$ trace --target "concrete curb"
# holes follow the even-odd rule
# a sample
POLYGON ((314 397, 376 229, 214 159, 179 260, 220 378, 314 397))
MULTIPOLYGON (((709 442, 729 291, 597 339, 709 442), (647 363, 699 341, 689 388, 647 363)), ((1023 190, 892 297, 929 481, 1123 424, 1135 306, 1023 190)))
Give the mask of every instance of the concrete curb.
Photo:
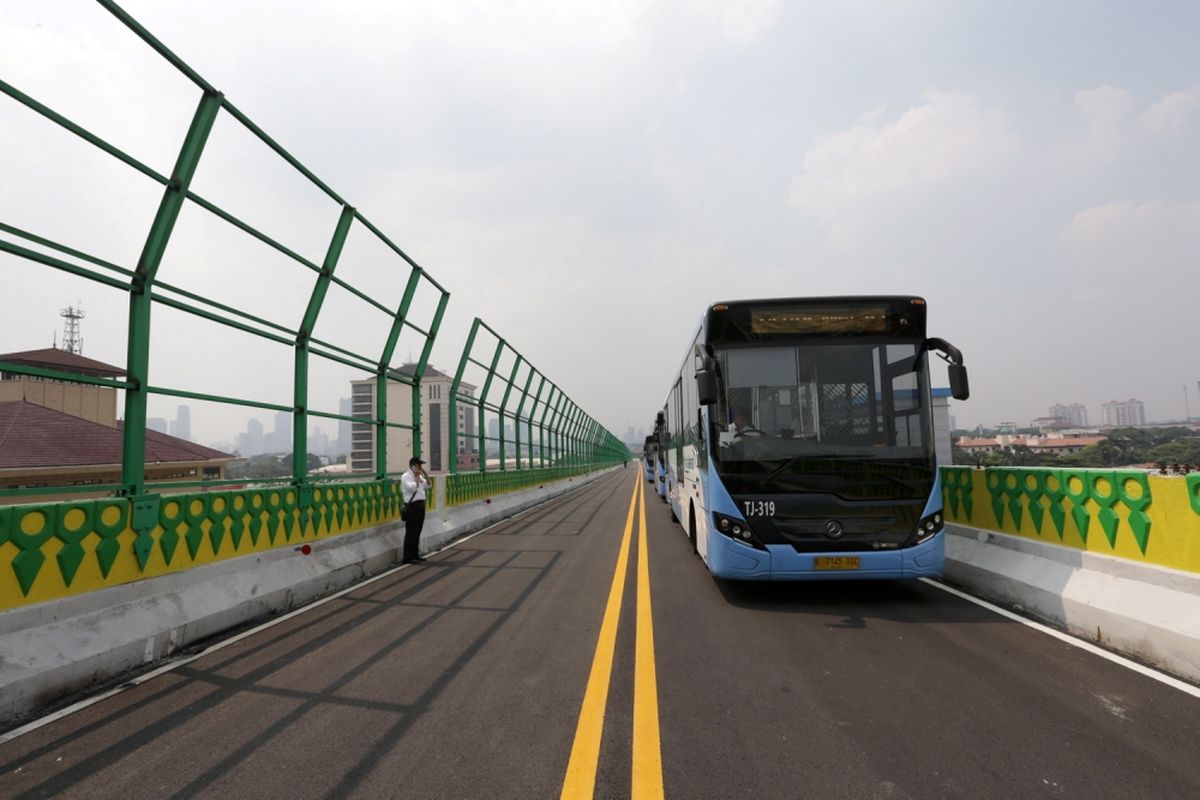
POLYGON ((945 578, 981 596, 1010 606, 1080 636, 1194 682, 1200 682, 1200 575, 1088 552, 958 524, 947 525, 945 578))
MULTIPOLYGON (((283 547, 194 569, 0 613, 0 726, 9 727, 38 709, 162 659, 197 641, 298 607, 391 568, 401 559, 404 523, 395 522, 312 543, 312 554, 302 557, 295 548, 283 547)), ((497 522, 590 483, 618 468, 611 469, 461 506, 429 512, 422 538, 422 552, 430 552, 497 522)))

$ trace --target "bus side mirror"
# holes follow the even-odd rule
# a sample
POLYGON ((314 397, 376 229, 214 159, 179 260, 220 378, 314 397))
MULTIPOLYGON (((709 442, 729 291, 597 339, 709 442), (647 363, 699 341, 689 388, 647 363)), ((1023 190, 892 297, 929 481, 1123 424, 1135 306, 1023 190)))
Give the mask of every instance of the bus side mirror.
POLYGON ((718 402, 718 386, 715 371, 709 368, 696 371, 697 400, 700 405, 708 405, 718 402))
POLYGON ((948 374, 952 397, 957 400, 967 400, 970 394, 968 376, 966 367, 962 365, 950 364, 948 367, 948 374))
POLYGON ((665 424, 665 417, 664 412, 660 411, 656 413, 656 425, 661 426, 665 424))

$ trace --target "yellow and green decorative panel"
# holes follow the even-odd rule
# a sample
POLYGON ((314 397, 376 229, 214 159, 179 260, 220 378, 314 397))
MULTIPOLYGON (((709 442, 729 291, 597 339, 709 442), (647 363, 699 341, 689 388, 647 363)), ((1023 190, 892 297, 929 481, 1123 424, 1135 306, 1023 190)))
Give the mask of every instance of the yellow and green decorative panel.
POLYGON ((941 471, 946 520, 1084 550, 1200 573, 1200 474, 1185 478, 1156 476, 1133 470, 1068 470, 1027 468, 989 468, 981 470, 950 466, 941 471))
POLYGON ((0 507, 0 610, 50 600, 174 572, 230 558, 330 537, 398 519, 402 499, 399 484, 391 480, 318 486, 262 488, 161 496, 153 495, 0 507))

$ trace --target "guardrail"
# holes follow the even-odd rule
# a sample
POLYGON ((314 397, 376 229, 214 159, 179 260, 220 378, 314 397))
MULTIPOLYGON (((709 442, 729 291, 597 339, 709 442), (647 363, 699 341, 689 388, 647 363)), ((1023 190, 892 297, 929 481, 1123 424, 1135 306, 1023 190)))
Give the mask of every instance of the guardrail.
MULTIPOLYGON (((147 495, 145 478, 147 401, 151 395, 176 397, 292 414, 292 484, 309 483, 306 461, 309 417, 371 424, 378 429, 375 480, 387 478, 387 428, 411 429, 418 452, 421 432, 419 389, 450 293, 373 224, 239 110, 232 102, 110 0, 97 1, 200 89, 200 99, 170 176, 163 174, 0 79, 0 91, 165 188, 134 270, 114 264, 44 236, 0 222, 0 231, 23 240, 24 244, 0 238, 0 250, 37 264, 129 292, 127 379, 83 378, 77 374, 0 362, 1 371, 75 383, 86 382, 125 391, 121 483, 88 486, 87 491, 112 491, 132 498, 147 495), (318 264, 299 254, 296 248, 275 239, 189 188, 214 125, 222 114, 233 120, 340 207, 323 262, 318 264), (312 288, 306 309, 295 309, 301 324, 292 329, 240 308, 166 282, 158 273, 181 211, 189 203, 264 244, 307 272, 312 288), (246 335, 293 348, 293 404, 286 406, 257 399, 190 391, 150 383, 149 359, 154 306, 168 306, 246 335), (376 352, 357 352, 313 335, 328 293, 336 286, 390 320, 390 331, 376 352), (309 403, 309 366, 314 358, 349 367, 377 379, 375 416, 349 416, 332 409, 315 409, 309 403), (381 243, 395 261, 377 264, 378 270, 398 269, 395 280, 405 282, 404 296, 396 308, 383 305, 360 286, 342 279, 336 272, 346 241, 354 230, 381 243), (386 387, 389 380, 411 385, 414 398, 412 423, 400 422, 387 413, 386 387), (396 371, 391 363, 401 331, 408 329, 418 337, 422 348, 416 370, 410 375, 396 371), (427 326, 412 322, 414 296, 422 282, 434 288, 439 298, 427 326)), ((205 480, 155 483, 159 490, 245 484, 245 480, 205 480)), ((38 487, 37 494, 80 492, 79 487, 38 487)))
MULTIPOLYGON (((478 459, 477 469, 481 473, 488 472, 488 442, 496 443, 496 471, 508 471, 508 429, 511 421, 514 468, 521 471, 524 432, 525 463, 530 469, 551 466, 577 467, 594 463, 602 465, 628 460, 630 455, 628 448, 590 416, 492 328, 476 316, 466 341, 451 388, 449 401, 451 418, 449 457, 452 472, 459 472, 460 450, 472 452, 478 459), (477 429, 465 448, 456 424, 460 403, 477 409, 477 429), (481 342, 481 333, 496 340, 493 346, 483 343, 487 361, 478 359, 474 353, 481 342), (482 371, 477 379, 481 385, 467 385, 463 378, 470 366, 482 371), (486 423, 489 413, 496 424, 497 435, 488 435, 486 423), (491 399, 493 394, 500 395, 498 403, 491 399), (534 431, 538 433, 535 449, 534 431)), ((503 481, 492 481, 492 485, 505 485, 503 481)), ((537 479, 530 479, 525 485, 536 483, 537 479)))

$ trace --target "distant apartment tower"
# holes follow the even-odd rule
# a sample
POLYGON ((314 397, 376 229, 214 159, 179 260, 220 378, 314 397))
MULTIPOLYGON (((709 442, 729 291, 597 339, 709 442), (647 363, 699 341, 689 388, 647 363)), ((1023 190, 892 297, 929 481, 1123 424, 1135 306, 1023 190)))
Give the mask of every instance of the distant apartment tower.
MULTIPOLYGON (((338 420, 337 440, 333 445, 332 455, 339 457, 346 456, 350 452, 351 434, 351 423, 346 420, 338 420)), ((351 416, 351 398, 340 398, 338 415, 351 416)))
POLYGON ((1070 405, 1055 405, 1050 408, 1049 416, 1060 422, 1066 423, 1073 427, 1086 427, 1088 424, 1086 407, 1080 404, 1072 404, 1070 405))
POLYGON ((292 450, 292 414, 288 412, 276 412, 274 419, 274 430, 263 434, 263 452, 269 454, 286 454, 292 450))
POLYGON ((170 425, 170 435, 186 440, 191 440, 190 423, 190 407, 186 405, 179 405, 177 409, 177 417, 170 425))
POLYGON ((235 447, 241 457, 249 457, 262 454, 264 442, 264 429, 262 424, 257 418, 250 418, 247 423, 247 430, 236 437, 235 447))
POLYGON ((1145 418, 1144 405, 1141 401, 1133 399, 1122 401, 1112 401, 1102 404, 1102 424, 1106 427, 1133 427, 1145 425, 1145 418))
MULTIPOLYGON (((431 367, 427 367, 421 384, 422 454, 429 472, 442 472, 449 470, 449 401, 453 378, 431 367)), ((474 386, 464 383, 460 387, 460 401, 457 408, 458 463, 460 468, 470 469, 478 466, 475 409, 469 402, 462 402, 462 397, 473 397, 474 386)), ((376 472, 376 427, 374 423, 354 422, 351 426, 349 464, 352 472, 376 472)), ((413 452, 413 436, 411 430, 403 428, 387 428, 387 473, 398 473, 404 471, 413 452)), ((390 380, 387 386, 387 405, 389 422, 412 425, 412 393, 410 385, 390 380)), ((376 379, 351 381, 351 416, 375 418, 376 379)), ((406 364, 394 371, 411 376, 415 370, 415 364, 406 364)))

